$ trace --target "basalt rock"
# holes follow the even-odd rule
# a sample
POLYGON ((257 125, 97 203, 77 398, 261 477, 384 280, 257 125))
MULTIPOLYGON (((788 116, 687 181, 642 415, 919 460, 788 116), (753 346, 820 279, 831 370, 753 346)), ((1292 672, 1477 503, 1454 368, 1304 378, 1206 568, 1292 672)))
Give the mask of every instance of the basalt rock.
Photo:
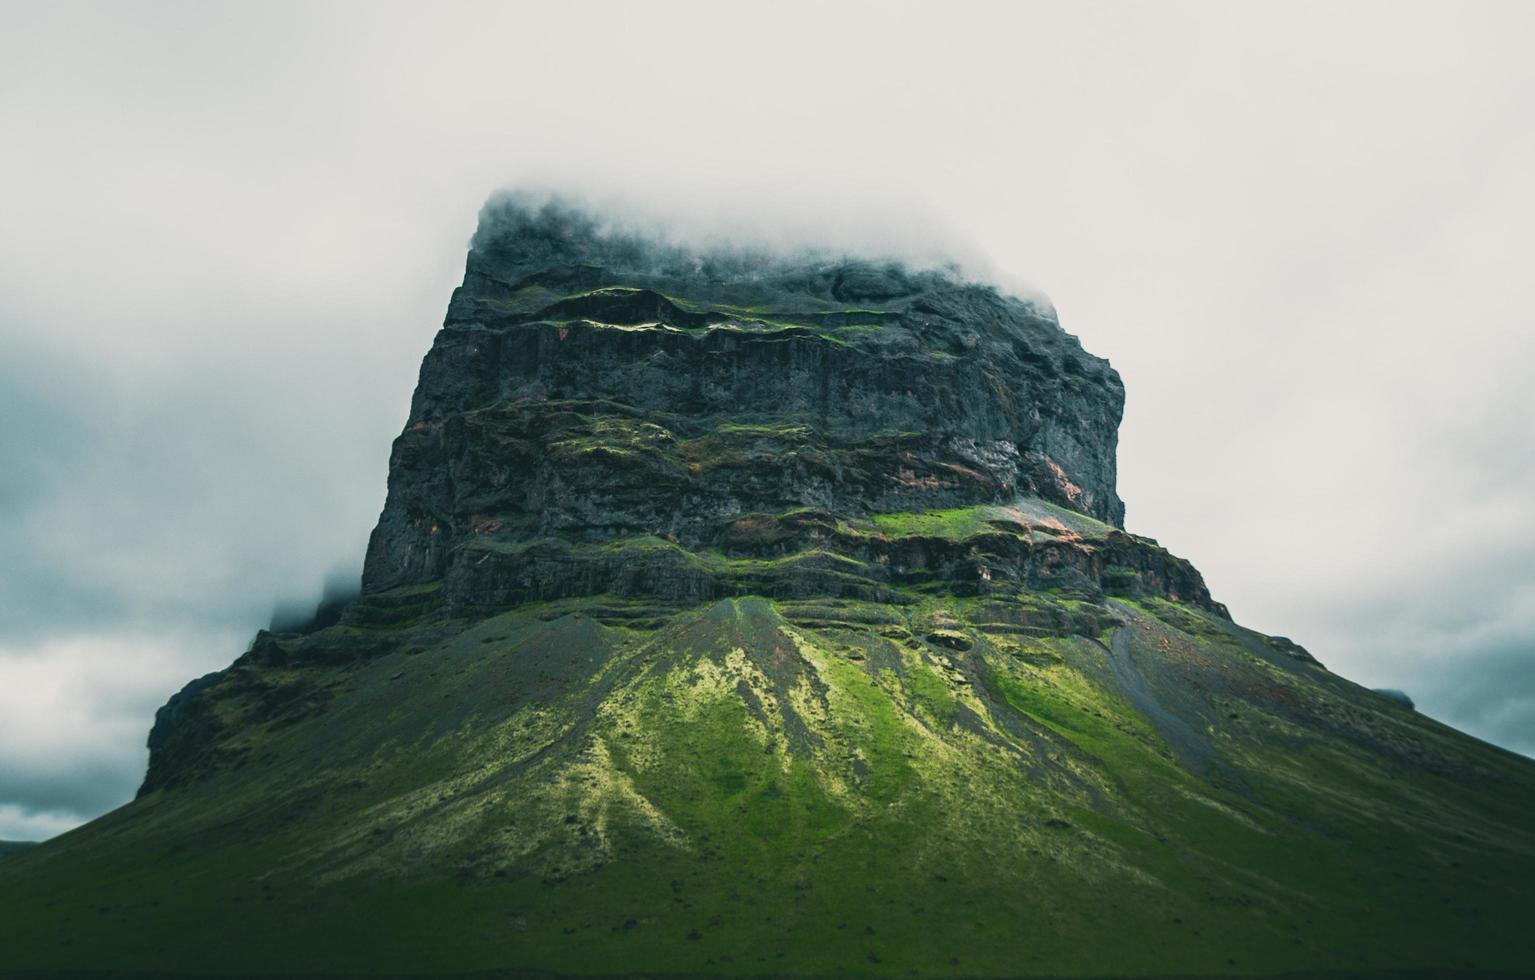
POLYGON ((499 576, 487 555, 539 542, 578 544, 657 535, 693 552, 712 545, 739 519, 810 508, 834 520, 860 521, 884 513, 999 505, 1031 496, 1118 526, 1124 509, 1115 489, 1115 448, 1124 395, 1118 374, 1062 330, 1049 310, 943 270, 917 271, 859 260, 804 257, 795 261, 740 252, 700 253, 604 229, 584 214, 553 205, 531 210, 514 197, 487 204, 460 289, 424 363, 407 427, 394 446, 387 503, 368 551, 363 587, 370 593, 446 579, 480 594, 477 578, 499 576))

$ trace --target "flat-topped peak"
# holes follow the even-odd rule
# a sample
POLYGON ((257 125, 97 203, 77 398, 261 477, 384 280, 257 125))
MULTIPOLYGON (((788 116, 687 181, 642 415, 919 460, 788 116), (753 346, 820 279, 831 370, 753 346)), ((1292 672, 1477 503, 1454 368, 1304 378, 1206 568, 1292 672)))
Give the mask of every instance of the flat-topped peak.
MULTIPOLYGON (((691 590, 719 596, 762 584, 760 576, 708 559, 747 517, 778 529, 769 551, 736 556, 745 562, 785 557, 774 548, 819 555, 830 545, 874 560, 867 573, 794 585, 842 594, 883 595, 923 576, 882 540, 769 517, 809 510, 842 529, 882 515, 1008 506, 1032 497, 1117 527, 1124 511, 1115 489, 1115 455, 1124 388, 1108 362, 1087 353, 1047 312, 945 268, 913 268, 895 259, 731 243, 691 244, 553 199, 501 193, 484 205, 464 278, 422 371, 410 419, 391 464, 389 496, 364 567, 368 594, 441 581, 457 601, 480 608, 594 590, 691 590), (611 545, 623 541, 665 541, 691 558, 671 571, 617 584, 608 579, 611 545), (552 571, 537 581, 522 581, 538 566, 552 571)), ((992 581, 1045 581, 1044 555, 1061 543, 1015 534, 1019 552, 988 571, 992 581)), ((1206 599, 1202 583, 1147 557, 1158 590, 1206 599)), ((1102 570, 1093 565, 1070 588, 1101 589, 1102 570)), ((973 579, 979 572, 957 565, 941 573, 973 579)))
POLYGON ((911 305, 936 294, 955 294, 1054 322, 1054 313, 1042 297, 1024 298, 1005 295, 994 286, 965 275, 957 263, 903 258, 871 248, 770 244, 748 238, 690 237, 651 223, 621 218, 559 196, 542 196, 521 192, 499 192, 485 202, 471 243, 465 287, 475 291, 536 286, 573 289, 624 284, 743 300, 772 301, 778 305, 871 306, 911 305))

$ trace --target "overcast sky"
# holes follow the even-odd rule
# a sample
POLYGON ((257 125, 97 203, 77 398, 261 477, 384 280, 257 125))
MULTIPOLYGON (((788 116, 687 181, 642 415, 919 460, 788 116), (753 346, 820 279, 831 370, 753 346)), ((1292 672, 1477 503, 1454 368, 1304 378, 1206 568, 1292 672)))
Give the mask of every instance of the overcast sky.
POLYGON ((1535 463, 1530 386, 1535 380, 1535 3, 1216 3, 429 4, 0 4, 0 679, 0 838, 45 838, 127 801, 141 778, 152 711, 188 679, 234 660, 278 601, 317 596, 328 573, 355 573, 383 497, 389 444, 404 422, 417 368, 457 282, 478 206, 495 187, 555 187, 611 201, 691 231, 959 257, 1052 297, 1065 327, 1121 371, 1129 394, 1119 458, 1128 525, 1193 560, 1240 623, 1298 640, 1334 670, 1367 685, 1405 688, 1428 714, 1520 752, 1535 753, 1535 463))

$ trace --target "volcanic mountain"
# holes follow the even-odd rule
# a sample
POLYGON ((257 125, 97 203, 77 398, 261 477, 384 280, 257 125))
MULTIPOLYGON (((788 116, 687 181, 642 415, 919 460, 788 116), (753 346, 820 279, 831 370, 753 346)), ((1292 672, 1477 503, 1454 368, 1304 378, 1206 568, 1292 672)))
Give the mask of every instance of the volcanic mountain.
POLYGON ((1190 564, 1124 527, 1114 462, 1124 392, 1117 373, 1061 329, 1052 310, 946 271, 836 255, 703 250, 621 230, 569 206, 504 195, 489 202, 391 458, 387 501, 368 549, 360 596, 288 632, 263 631, 232 667, 192 682, 158 712, 139 798, 96 822, 0 861, 0 971, 164 975, 665 975, 940 976, 1513 975, 1535 962, 1535 763, 1476 741, 1329 672, 1297 644, 1236 626, 1190 564))

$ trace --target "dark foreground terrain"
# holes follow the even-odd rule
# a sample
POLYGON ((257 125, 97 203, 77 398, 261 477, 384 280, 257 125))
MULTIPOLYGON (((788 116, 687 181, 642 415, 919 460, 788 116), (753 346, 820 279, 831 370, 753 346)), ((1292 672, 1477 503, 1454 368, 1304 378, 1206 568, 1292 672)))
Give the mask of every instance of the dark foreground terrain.
POLYGON ((1469 738, 1329 672, 1299 646, 1235 626, 1190 565, 1123 528, 1112 463, 1123 392, 1114 371, 1061 331, 1050 312, 950 276, 838 259, 699 254, 606 230, 576 212, 506 199, 491 203, 392 459, 389 499, 370 547, 362 597, 299 632, 263 633, 231 668, 192 683, 159 712, 144 790, 135 802, 59 839, 0 858, 0 973, 10 976, 533 976, 540 975, 1489 977, 1523 975, 1535 962, 1535 763, 1469 738))

